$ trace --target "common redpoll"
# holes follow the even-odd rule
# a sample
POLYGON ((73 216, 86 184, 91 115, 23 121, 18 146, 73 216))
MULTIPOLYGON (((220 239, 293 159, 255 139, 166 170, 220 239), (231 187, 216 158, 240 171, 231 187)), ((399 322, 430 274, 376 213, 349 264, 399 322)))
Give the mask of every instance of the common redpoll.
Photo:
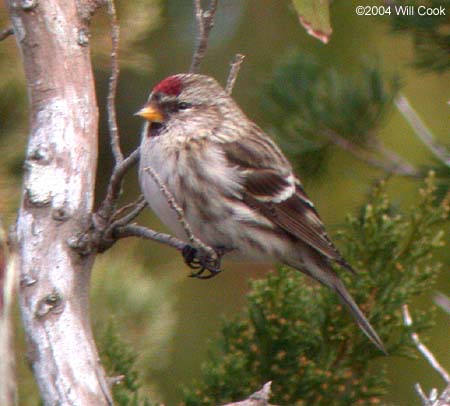
MULTIPOLYGON (((185 230, 161 189, 161 185, 165 186, 184 213, 185 218, 195 236, 221 254, 228 252, 241 259, 255 261, 279 261, 301 271, 334 290, 351 312, 364 333, 384 352, 383 344, 375 331, 356 304, 331 266, 334 262, 349 270, 353 271, 328 237, 320 217, 292 169, 291 165, 273 140, 248 118, 215 79, 204 75, 192 74, 178 74, 165 79, 155 86, 146 105, 136 114, 147 120, 141 140, 139 177, 143 194, 154 212, 179 238, 187 240, 185 230), (159 178, 150 175, 148 167, 159 178)), ((184 252, 187 263, 198 261, 194 250, 184 252)), ((218 270, 203 264, 199 277, 206 266, 213 276, 218 270)))

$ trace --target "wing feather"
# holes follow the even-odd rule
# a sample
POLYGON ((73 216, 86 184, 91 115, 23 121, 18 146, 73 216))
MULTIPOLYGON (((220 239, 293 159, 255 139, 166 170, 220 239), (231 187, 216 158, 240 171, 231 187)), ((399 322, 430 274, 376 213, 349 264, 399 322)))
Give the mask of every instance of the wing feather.
POLYGON ((256 140, 249 137, 243 141, 224 143, 222 146, 230 165, 236 166, 241 173, 243 178, 242 200, 250 207, 270 220, 288 234, 306 243, 313 248, 330 259, 336 261, 348 269, 353 270, 344 260, 327 235, 319 215, 303 189, 299 180, 294 177, 290 164, 270 138, 260 134, 256 140))
POLYGON ((338 262, 342 261, 342 257, 328 237, 319 216, 314 208, 307 203, 296 193, 287 199, 279 203, 271 201, 263 201, 253 194, 246 192, 244 194, 244 201, 254 209, 268 218, 288 233, 306 243, 313 248, 329 258, 338 262))

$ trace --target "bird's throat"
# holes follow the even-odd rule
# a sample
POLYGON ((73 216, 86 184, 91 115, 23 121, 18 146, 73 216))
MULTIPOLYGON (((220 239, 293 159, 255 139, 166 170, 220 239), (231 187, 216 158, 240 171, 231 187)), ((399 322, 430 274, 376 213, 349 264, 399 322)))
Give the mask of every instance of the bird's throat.
POLYGON ((148 127, 147 136, 148 137, 155 137, 160 136, 164 128, 164 124, 163 123, 155 122, 151 122, 148 127))

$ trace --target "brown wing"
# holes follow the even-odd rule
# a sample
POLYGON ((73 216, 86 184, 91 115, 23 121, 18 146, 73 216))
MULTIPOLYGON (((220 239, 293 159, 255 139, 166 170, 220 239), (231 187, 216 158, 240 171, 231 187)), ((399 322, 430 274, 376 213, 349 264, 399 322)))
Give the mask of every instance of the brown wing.
POLYGON ((304 193, 299 185, 297 187, 295 193, 285 200, 280 202, 267 201, 261 201, 257 195, 251 193, 248 189, 244 195, 244 200, 248 205, 262 214, 290 234, 311 246, 313 248, 329 258, 336 261, 341 262, 342 257, 331 242, 327 235, 324 227, 316 210, 308 201, 303 200, 304 193))
POLYGON ((237 167, 242 172, 244 180, 243 201, 252 208, 269 219, 290 235, 306 243, 316 250, 330 259, 336 261, 348 269, 353 270, 345 261, 328 237, 322 222, 316 210, 304 191, 299 180, 294 177, 290 164, 272 140, 260 132, 255 139, 249 138, 238 143, 234 142, 223 144, 225 155, 230 164, 237 167))

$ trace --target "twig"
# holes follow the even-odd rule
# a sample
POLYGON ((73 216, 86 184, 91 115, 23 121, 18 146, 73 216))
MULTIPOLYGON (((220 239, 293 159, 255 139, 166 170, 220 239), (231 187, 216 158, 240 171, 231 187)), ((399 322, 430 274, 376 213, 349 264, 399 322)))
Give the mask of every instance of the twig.
POLYGON ((404 174, 408 176, 417 177, 420 173, 413 165, 408 162, 402 157, 393 151, 389 149, 380 141, 376 139, 373 145, 377 152, 381 154, 392 163, 392 168, 397 168, 404 174))
POLYGON ((439 397, 439 398, 435 404, 432 406, 449 406, 450 404, 450 384, 448 384, 439 397))
POLYGON ((442 293, 437 293, 434 298, 434 301, 436 305, 437 305, 449 315, 450 315, 450 298, 442 293))
POLYGON ((172 247, 180 251, 181 251, 186 247, 186 243, 170 235, 163 233, 158 232, 139 225, 133 224, 115 228, 113 235, 115 239, 119 239, 129 237, 138 237, 158 242, 172 247))
POLYGON ((231 62, 231 66, 226 85, 225 90, 227 94, 231 95, 233 89, 239 72, 242 64, 245 58, 245 55, 237 53, 231 62))
POLYGON ((322 128, 321 134, 333 143, 353 155, 360 160, 370 165, 381 169, 390 174, 412 177, 417 177, 418 173, 415 169, 411 170, 411 168, 403 166, 398 163, 394 165, 391 165, 375 157, 366 150, 349 141, 332 130, 328 128, 322 128))
POLYGON ((143 195, 140 195, 138 199, 131 203, 127 204, 119 209, 116 210, 111 218, 113 222, 119 221, 124 225, 130 223, 142 210, 147 204, 143 195), (121 222, 123 218, 131 216, 139 207, 139 211, 133 217, 123 223, 121 222), (122 217, 123 213, 128 211, 130 212, 128 214, 122 217))
POLYGON ((214 18, 218 4, 218 0, 210 0, 209 5, 207 10, 203 10, 201 3, 201 0, 194 0, 195 11, 195 15, 197 23, 198 34, 197 35, 197 42, 189 72, 193 73, 197 72, 204 57, 207 49, 210 32, 214 25, 214 18))
POLYGON ((268 403, 271 392, 271 380, 264 385, 262 389, 258 391, 251 395, 248 399, 238 402, 227 404, 223 406, 275 406, 268 403))
MULTIPOLYGON (((420 340, 418 334, 412 331, 411 337, 418 350, 420 351, 430 364, 441 376, 448 384, 450 381, 450 376, 447 371, 443 368, 431 352, 420 340)), ((405 325, 409 327, 412 326, 412 318, 409 311, 408 305, 402 305, 403 315, 405 325)))
POLYGON ((117 210, 101 224, 97 226, 96 244, 98 252, 103 252, 110 248, 116 241, 115 234, 115 230, 120 227, 130 224, 142 211, 147 205, 147 203, 142 195, 141 195, 138 200, 117 210), (126 210, 131 210, 125 216, 120 217, 126 210))
POLYGON ((111 74, 109 80, 109 86, 107 100, 108 123, 111 147, 113 155, 115 161, 115 165, 119 165, 123 160, 123 155, 120 146, 120 139, 118 131, 115 103, 116 93, 119 74, 119 70, 118 55, 120 30, 114 0, 108 0, 108 13, 110 17, 111 25, 111 39, 112 43, 111 56, 111 74))
POLYGON ((162 180, 156 172, 150 167, 146 167, 144 170, 149 173, 152 178, 157 184, 164 195, 170 207, 176 214, 179 222, 182 226, 186 235, 189 240, 193 245, 198 247, 208 254, 212 259, 217 257, 215 250, 208 246, 195 236, 184 215, 184 211, 177 203, 174 197, 164 184, 162 180))
POLYGON ((115 212, 111 219, 111 223, 109 227, 105 230, 104 234, 104 238, 108 239, 112 237, 116 228, 130 224, 142 211, 147 205, 147 203, 142 195, 136 202, 125 206, 115 212), (117 218, 122 212, 131 208, 133 209, 127 214, 119 218, 117 218))
POLYGON ((0 41, 2 41, 8 37, 12 35, 14 35, 14 30, 12 26, 9 27, 0 31, 0 41))
POLYGON ((395 100, 396 106, 410 125, 418 137, 433 154, 444 164, 450 167, 450 154, 445 148, 436 142, 432 133, 423 122, 415 110, 414 110, 405 96, 401 95, 395 100))
MULTIPOLYGON (((446 370, 442 367, 435 357, 427 347, 421 342, 417 333, 411 332, 411 337, 416 347, 423 355, 427 360, 432 367, 439 373, 446 383, 450 383, 450 376, 446 370)), ((408 305, 405 304, 402 306, 404 322, 406 326, 411 327, 412 325, 412 319, 409 310, 408 305)))
MULTIPOLYGON (((422 401, 423 406, 450 406, 450 377, 448 373, 440 364, 428 348, 421 342, 417 333, 412 332, 411 337, 416 347, 423 355, 432 367, 440 374, 447 384, 446 388, 442 392, 440 396, 438 396, 438 391, 434 388, 431 390, 429 396, 425 394, 419 382, 415 384, 415 389, 422 401)), ((406 326, 411 327, 413 322, 409 310, 408 305, 404 304, 402 307, 404 323, 406 326)))
POLYGON ((105 198, 96 214, 104 220, 108 220, 112 215, 113 210, 116 202, 120 194, 121 190, 122 181, 124 176, 129 169, 138 162, 139 158, 139 148, 134 151, 125 159, 119 164, 115 166, 110 180, 105 198))
POLYGON ((419 396, 422 401, 423 406, 433 406, 419 383, 416 383, 414 386, 416 392, 419 396))

